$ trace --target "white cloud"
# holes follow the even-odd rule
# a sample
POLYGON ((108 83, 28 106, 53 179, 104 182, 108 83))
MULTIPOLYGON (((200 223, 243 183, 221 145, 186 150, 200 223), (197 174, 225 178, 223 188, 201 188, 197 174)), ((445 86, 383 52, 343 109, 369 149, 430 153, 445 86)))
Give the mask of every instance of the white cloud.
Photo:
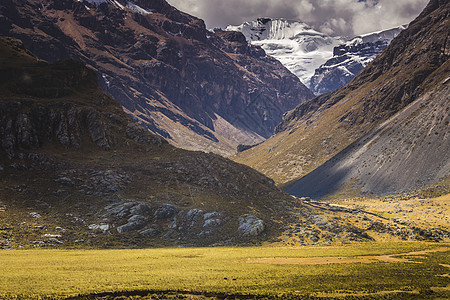
POLYGON ((181 10, 203 19, 209 28, 218 27, 224 27, 230 24, 235 25, 261 17, 281 17, 301 20, 328 34, 353 36, 359 34, 381 30, 409 23, 421 12, 429 0, 166 0, 171 4, 181 10))

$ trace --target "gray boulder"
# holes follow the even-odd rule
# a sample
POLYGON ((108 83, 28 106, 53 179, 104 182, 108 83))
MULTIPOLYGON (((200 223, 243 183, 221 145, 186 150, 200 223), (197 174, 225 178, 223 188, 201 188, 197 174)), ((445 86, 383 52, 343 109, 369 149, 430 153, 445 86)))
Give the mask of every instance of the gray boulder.
POLYGON ((204 220, 206 220, 220 217, 220 213, 216 212, 213 212, 209 213, 204 214, 204 217, 203 215, 204 220))
POLYGON ((128 219, 128 223, 125 224, 116 228, 119 233, 122 233, 137 230, 143 228, 147 223, 147 218, 144 217, 139 215, 134 215, 128 219))
POLYGON ((155 211, 154 216, 155 218, 160 219, 164 219, 172 217, 176 212, 176 208, 173 205, 169 204, 164 204, 155 211))
POLYGON ((128 203, 124 203, 115 205, 111 205, 105 208, 107 212, 102 216, 105 217, 117 217, 121 218, 127 216, 130 212, 130 208, 131 208, 139 203, 136 202, 126 202, 128 203))
POLYGON ((198 209, 190 209, 186 214, 186 218, 185 216, 186 221, 190 222, 194 222, 200 218, 204 213, 202 210, 198 209))
POLYGON ((263 220, 262 220, 257 217, 253 215, 244 215, 239 218, 239 225, 238 230, 245 236, 257 236, 262 232, 263 232, 265 228, 263 220))
POLYGON ((205 221, 203 225, 203 227, 214 227, 222 224, 222 220, 220 219, 209 219, 205 220, 205 221))
POLYGON ((102 216, 105 217, 117 217, 121 218, 126 217, 132 215, 146 215, 150 213, 151 208, 150 204, 143 202, 125 202, 127 203, 116 204, 110 205, 106 207, 105 206, 106 213, 102 216))
POLYGON ((138 203, 138 204, 130 208, 130 214, 135 215, 146 215, 150 213, 151 208, 150 204, 146 203, 138 203))

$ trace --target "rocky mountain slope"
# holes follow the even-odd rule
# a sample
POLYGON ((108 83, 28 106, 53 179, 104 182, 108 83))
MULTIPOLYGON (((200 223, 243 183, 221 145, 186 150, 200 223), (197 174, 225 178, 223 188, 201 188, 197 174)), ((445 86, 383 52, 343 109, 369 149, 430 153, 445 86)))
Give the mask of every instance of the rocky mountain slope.
POLYGON ((257 243, 277 236, 284 230, 288 204, 291 198, 275 187, 272 180, 246 166, 235 163, 218 155, 187 151, 173 147, 160 137, 149 133, 125 114, 118 103, 98 87, 96 74, 81 63, 72 60, 51 64, 41 61, 28 52, 18 40, 1 37, 0 45, 0 245, 18 247, 53 246, 78 247, 118 247, 172 245, 200 245, 257 243))
POLYGON ((449 124, 448 109, 450 100, 448 95, 450 43, 448 37, 450 22, 449 18, 450 4, 446 1, 432 0, 417 19, 396 37, 386 49, 345 87, 306 102, 287 114, 276 130, 276 134, 261 145, 241 153, 236 160, 250 165, 273 178, 280 184, 288 183, 288 190, 299 195, 322 196, 351 183, 351 188, 362 192, 379 194, 399 192, 425 186, 450 175, 449 160, 449 124))
POLYGON ((333 56, 318 68, 315 71, 310 80, 310 89, 317 95, 323 94, 344 86, 349 82, 366 66, 389 45, 393 38, 394 38, 407 26, 401 26, 387 30, 363 35, 354 38, 349 41, 339 45, 333 49, 333 56))
POLYGON ((211 151, 226 155, 235 152, 237 144, 254 144, 270 136, 274 128, 281 120, 283 114, 303 101, 312 97, 312 93, 292 74, 276 60, 267 56, 261 48, 248 45, 243 35, 222 33, 218 34, 207 31, 203 21, 179 11, 162 0, 43 0, 4 0, 0 7, 0 34, 20 39, 30 51, 40 58, 52 62, 69 58, 82 61, 96 71, 101 87, 122 104, 126 112, 132 115, 141 125, 169 140, 172 144, 189 149, 211 151))
POLYGON ((333 54, 333 48, 347 41, 340 37, 332 37, 313 29, 308 25, 302 22, 293 20, 288 20, 280 18, 258 18, 257 20, 246 22, 237 26, 227 26, 225 30, 242 32, 248 41, 253 45, 261 46, 269 55, 277 59, 292 72, 299 77, 304 84, 309 87, 311 82, 311 78, 314 74, 315 70, 327 61, 333 54))

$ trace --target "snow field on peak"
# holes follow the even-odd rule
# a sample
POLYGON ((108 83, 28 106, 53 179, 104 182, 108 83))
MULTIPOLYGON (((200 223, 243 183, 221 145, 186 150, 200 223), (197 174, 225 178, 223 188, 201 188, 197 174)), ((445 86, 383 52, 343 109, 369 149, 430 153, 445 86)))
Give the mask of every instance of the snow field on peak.
POLYGON ((152 10, 148 9, 145 9, 131 2, 127 1, 126 2, 126 6, 122 5, 119 1, 115 0, 76 0, 79 2, 87 2, 96 5, 96 6, 102 3, 108 3, 113 5, 120 9, 125 10, 123 9, 127 8, 134 12, 138 13, 142 15, 147 15, 152 13, 152 10))
POLYGON ((349 46, 364 43, 374 43, 378 41, 390 41, 394 39, 400 32, 407 28, 407 25, 402 25, 404 26, 400 26, 387 30, 379 31, 365 34, 358 36, 352 39, 344 44, 349 46))

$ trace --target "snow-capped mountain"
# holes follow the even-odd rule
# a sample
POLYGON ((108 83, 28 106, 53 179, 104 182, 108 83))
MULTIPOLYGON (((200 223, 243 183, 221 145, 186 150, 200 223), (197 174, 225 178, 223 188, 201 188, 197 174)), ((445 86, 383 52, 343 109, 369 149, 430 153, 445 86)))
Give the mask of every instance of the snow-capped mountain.
POLYGON ((242 32, 248 41, 255 45, 261 46, 267 53, 277 59, 293 73, 298 76, 305 85, 309 86, 310 80, 316 70, 332 56, 334 47, 346 41, 343 37, 332 37, 313 29, 308 25, 302 22, 293 20, 288 20, 280 18, 259 18, 255 21, 246 22, 237 26, 226 26, 226 31, 238 31, 242 32))
POLYGON ((154 11, 151 9, 144 8, 131 1, 105 0, 75 0, 78 2, 87 2, 96 6, 101 5, 99 4, 105 3, 113 5, 118 8, 124 10, 128 9, 139 14, 144 15, 150 14, 154 11))
POLYGON ((355 37, 355 38, 334 48, 333 53, 333 57, 328 60, 316 70, 310 81, 309 87, 316 95, 328 92, 345 85, 358 73, 374 59, 383 49, 387 47, 390 43, 406 26, 401 26, 387 30, 371 33, 355 37))
POLYGON ((388 30, 365 34, 351 39, 340 37, 333 37, 317 31, 303 22, 278 18, 259 18, 255 21, 246 22, 238 26, 226 26, 227 31, 239 31, 243 33, 248 41, 255 45, 261 46, 268 54, 276 58, 294 74, 317 95, 330 91, 343 86, 348 82, 383 50, 398 33, 403 30, 405 25, 388 30))

